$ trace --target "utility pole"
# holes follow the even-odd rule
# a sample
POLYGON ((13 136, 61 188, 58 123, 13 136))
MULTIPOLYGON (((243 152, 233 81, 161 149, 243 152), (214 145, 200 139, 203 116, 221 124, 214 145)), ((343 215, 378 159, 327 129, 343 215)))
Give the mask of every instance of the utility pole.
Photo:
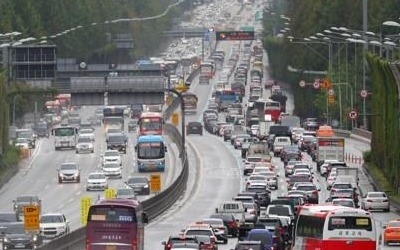
MULTIPOLYGON (((368 38, 366 35, 366 33, 368 29, 368 14, 367 12, 368 0, 363 0, 363 39, 366 43, 363 43, 363 90, 366 90, 366 53, 368 49, 368 38)), ((364 129, 368 129, 367 125, 366 108, 366 98, 363 98, 363 109, 362 113, 363 121, 363 127, 364 129)))

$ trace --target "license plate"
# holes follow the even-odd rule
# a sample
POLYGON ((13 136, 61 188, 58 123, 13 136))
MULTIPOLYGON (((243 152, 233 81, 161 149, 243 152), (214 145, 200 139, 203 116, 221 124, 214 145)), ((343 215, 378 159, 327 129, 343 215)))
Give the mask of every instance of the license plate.
POLYGON ((106 246, 106 250, 116 250, 117 249, 116 246, 106 246))
POLYGON ((15 248, 25 248, 25 245, 21 243, 19 243, 15 245, 15 248))

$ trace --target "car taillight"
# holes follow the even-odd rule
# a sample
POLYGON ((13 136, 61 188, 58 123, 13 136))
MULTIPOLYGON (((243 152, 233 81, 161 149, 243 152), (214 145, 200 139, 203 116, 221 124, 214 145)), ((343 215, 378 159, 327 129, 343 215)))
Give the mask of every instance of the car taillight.
POLYGON ((171 244, 167 244, 165 247, 166 250, 170 250, 172 247, 172 245, 171 244))
POLYGON ((235 228, 237 228, 237 226, 236 222, 232 221, 228 223, 228 227, 235 228))
POLYGON ((86 250, 91 250, 90 241, 87 237, 86 242, 86 250))
POLYGON ((387 229, 386 228, 385 233, 391 233, 395 231, 391 229, 387 229))
POLYGON ((138 244, 137 239, 132 239, 132 246, 131 250, 137 250, 137 242, 138 244))

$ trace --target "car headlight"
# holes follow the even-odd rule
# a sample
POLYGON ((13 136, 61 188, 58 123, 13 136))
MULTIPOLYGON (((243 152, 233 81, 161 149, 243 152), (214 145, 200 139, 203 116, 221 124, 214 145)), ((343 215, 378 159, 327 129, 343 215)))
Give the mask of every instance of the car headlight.
POLYGON ((147 184, 142 187, 147 188, 150 186, 147 184))
POLYGON ((3 240, 3 242, 9 242, 9 239, 6 237, 4 237, 3 240))
POLYGON ((36 235, 35 234, 32 238, 33 243, 34 242, 38 241, 38 236, 36 235))

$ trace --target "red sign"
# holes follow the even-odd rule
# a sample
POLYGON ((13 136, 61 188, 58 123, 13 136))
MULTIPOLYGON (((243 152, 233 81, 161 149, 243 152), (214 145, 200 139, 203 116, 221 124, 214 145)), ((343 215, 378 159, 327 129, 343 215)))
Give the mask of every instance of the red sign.
POLYGON ((253 40, 255 39, 255 35, 254 31, 217 31, 216 34, 216 39, 217 41, 234 40, 253 40))

